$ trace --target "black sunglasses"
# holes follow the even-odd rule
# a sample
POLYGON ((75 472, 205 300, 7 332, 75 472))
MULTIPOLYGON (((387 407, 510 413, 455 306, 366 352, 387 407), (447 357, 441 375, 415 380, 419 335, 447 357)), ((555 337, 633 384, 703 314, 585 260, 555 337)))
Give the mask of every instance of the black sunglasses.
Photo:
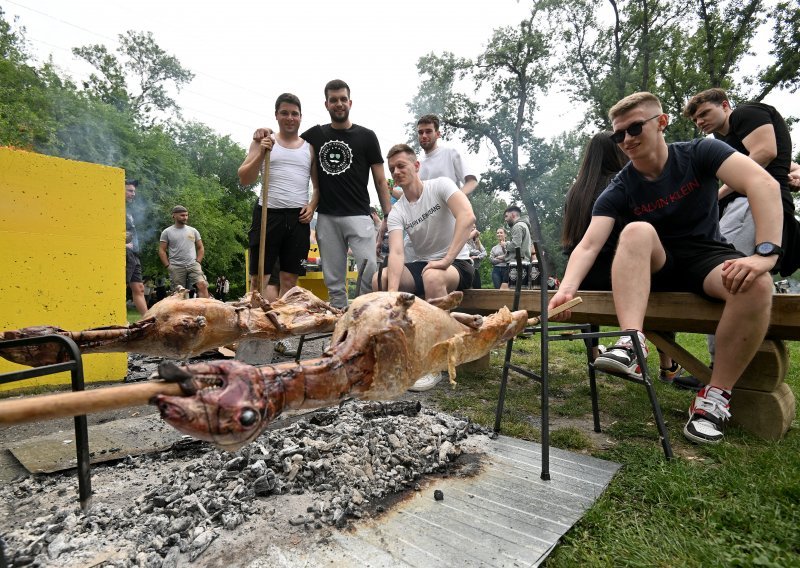
POLYGON ((661 113, 643 121, 634 122, 625 129, 615 131, 610 136, 610 138, 614 143, 619 144, 624 141, 626 133, 631 136, 639 136, 642 132, 644 123, 659 117, 661 113))

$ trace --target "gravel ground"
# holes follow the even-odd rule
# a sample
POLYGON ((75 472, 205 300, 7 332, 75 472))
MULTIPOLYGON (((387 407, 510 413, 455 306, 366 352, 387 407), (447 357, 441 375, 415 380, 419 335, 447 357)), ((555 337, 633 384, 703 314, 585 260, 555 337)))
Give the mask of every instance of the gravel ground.
MULTIPOLYGON (((409 492, 425 490, 426 481, 434 477, 475 472, 479 454, 461 452, 468 438, 484 438, 487 432, 466 420, 439 412, 425 404, 425 394, 407 394, 399 404, 349 402, 337 407, 284 418, 251 444, 235 453, 220 451, 207 444, 188 440, 162 452, 94 466, 92 472, 93 498, 89 511, 81 511, 77 503, 77 481, 74 471, 49 475, 20 475, 0 487, 0 530, 8 566, 127 566, 168 567, 188 565, 215 566, 242 566, 269 547, 313 546, 326 541, 334 531, 347 529, 364 517, 376 517, 409 492)), ((27 438, 73 427, 71 419, 15 426, 2 431, 0 446, 4 447, 27 438)), ((143 380, 152 372, 160 359, 131 356, 127 381, 143 380)), ((140 407, 90 416, 90 424, 156 413, 153 407, 140 407)), ((303 358, 314 357, 323 349, 320 341, 306 345, 303 358)), ((289 359, 276 353, 276 361, 289 359)))

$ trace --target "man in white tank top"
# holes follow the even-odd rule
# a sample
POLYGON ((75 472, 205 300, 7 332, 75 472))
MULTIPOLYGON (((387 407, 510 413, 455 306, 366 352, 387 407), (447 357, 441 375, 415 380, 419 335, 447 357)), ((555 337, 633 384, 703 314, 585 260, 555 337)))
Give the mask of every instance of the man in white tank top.
MULTIPOLYGON (((276 99, 275 114, 279 129, 278 134, 273 134, 270 129, 259 129, 255 132, 247 156, 238 171, 241 185, 252 185, 261 173, 266 152, 270 150, 270 170, 267 206, 268 210, 265 252, 265 274, 268 278, 277 261, 280 268, 280 296, 297 284, 298 277, 304 273, 302 261, 307 258, 310 241, 310 224, 318 202, 317 179, 311 146, 298 135, 302 117, 300 100, 294 95, 285 92, 276 99), (313 187, 313 195, 309 202, 309 180, 313 187)), ((261 218, 261 193, 259 187, 259 200, 253 211, 252 224, 249 233, 251 288, 256 289, 261 218)), ((271 286, 261 292, 270 302, 278 298, 278 292, 271 286)))

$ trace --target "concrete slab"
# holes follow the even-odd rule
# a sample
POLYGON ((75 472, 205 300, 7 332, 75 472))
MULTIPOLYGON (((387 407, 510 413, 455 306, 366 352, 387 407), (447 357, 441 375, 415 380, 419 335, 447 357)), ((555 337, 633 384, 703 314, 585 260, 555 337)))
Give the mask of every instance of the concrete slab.
POLYGON ((271 363, 273 356, 275 343, 271 340, 248 338, 238 342, 235 356, 235 360, 252 365, 266 365, 271 363))
MULTIPOLYGON (((118 420, 104 424, 89 426, 88 431, 91 464, 98 463, 166 449, 185 437, 155 415, 118 420)), ((74 430, 67 430, 12 445, 8 448, 15 458, 31 473, 49 473, 77 467, 75 440, 74 430)))

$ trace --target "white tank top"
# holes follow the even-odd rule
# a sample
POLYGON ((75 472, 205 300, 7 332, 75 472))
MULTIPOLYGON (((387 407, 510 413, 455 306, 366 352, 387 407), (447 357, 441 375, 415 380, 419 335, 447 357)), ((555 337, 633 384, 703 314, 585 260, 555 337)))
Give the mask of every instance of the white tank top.
MULTIPOLYGON (((308 142, 304 141, 300 147, 295 149, 282 147, 276 140, 270 153, 270 170, 268 208, 301 208, 309 202, 309 188, 311 161, 311 154, 308 142)), ((259 191, 259 205, 262 205, 261 191, 259 191)))

